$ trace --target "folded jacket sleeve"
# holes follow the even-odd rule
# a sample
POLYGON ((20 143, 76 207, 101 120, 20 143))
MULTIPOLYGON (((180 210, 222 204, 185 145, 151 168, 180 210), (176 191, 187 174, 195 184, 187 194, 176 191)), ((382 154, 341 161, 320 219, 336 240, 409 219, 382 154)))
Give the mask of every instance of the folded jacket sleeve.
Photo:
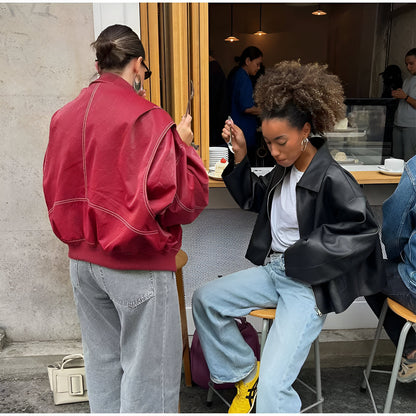
POLYGON ((187 146, 181 139, 174 125, 172 125, 161 139, 150 164, 147 179, 147 196, 150 209, 162 227, 169 227, 174 225, 191 223, 202 211, 208 205, 208 176, 202 161, 197 153, 191 146, 187 146))
POLYGON ((242 209, 258 213, 260 210, 265 197, 268 184, 271 177, 270 172, 268 175, 259 177, 253 173, 251 171, 250 165, 247 156, 237 165, 230 163, 223 172, 222 176, 228 190, 235 201, 242 209))

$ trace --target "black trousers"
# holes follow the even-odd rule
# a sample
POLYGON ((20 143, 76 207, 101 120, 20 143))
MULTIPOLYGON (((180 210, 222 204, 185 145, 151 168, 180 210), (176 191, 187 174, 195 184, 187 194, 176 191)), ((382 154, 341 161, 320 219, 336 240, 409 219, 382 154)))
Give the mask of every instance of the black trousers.
MULTIPOLYGON (((398 271, 398 263, 393 262, 388 260, 384 260, 387 279, 387 284, 383 292, 373 295, 364 297, 375 314, 379 317, 386 298, 389 297, 396 301, 416 314, 416 294, 412 293, 405 285, 402 280, 398 271)), ((397 346, 401 330, 406 321, 388 308, 383 326, 393 343, 397 346)), ((416 350, 416 331, 410 330, 406 339, 404 350, 405 355, 416 350)))

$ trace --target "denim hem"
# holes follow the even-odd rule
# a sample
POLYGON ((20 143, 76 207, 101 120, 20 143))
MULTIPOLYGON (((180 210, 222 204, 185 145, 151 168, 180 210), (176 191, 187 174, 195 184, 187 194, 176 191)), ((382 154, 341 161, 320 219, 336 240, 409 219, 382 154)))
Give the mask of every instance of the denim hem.
POLYGON ((210 373, 210 379, 213 383, 218 384, 236 383, 242 380, 250 374, 257 366, 257 361, 256 361, 250 370, 244 375, 239 378, 224 381, 214 378, 210 373))

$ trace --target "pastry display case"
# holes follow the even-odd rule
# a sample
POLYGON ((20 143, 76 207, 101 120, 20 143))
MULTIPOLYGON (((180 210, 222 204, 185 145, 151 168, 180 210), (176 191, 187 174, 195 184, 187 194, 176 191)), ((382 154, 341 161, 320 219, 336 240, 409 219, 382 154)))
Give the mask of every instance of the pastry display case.
POLYGON ((342 164, 354 165, 378 165, 384 163, 384 159, 391 156, 394 115, 397 107, 397 100, 393 99, 360 98, 356 99, 352 98, 345 101, 347 109, 346 118, 336 125, 334 130, 325 134, 328 140, 328 147, 335 160, 342 164))

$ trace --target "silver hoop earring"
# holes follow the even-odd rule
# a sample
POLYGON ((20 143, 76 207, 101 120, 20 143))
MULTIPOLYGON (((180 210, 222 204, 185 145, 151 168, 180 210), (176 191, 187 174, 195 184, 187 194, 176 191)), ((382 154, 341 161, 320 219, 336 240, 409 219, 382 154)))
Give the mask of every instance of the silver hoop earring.
POLYGON ((141 90, 142 86, 142 83, 140 78, 137 74, 134 79, 133 87, 134 89, 137 93, 141 90), (138 81, 137 79, 138 77, 138 81))
POLYGON ((301 144, 301 150, 302 152, 305 151, 306 148, 309 142, 309 140, 306 136, 306 138, 302 139, 301 144))

